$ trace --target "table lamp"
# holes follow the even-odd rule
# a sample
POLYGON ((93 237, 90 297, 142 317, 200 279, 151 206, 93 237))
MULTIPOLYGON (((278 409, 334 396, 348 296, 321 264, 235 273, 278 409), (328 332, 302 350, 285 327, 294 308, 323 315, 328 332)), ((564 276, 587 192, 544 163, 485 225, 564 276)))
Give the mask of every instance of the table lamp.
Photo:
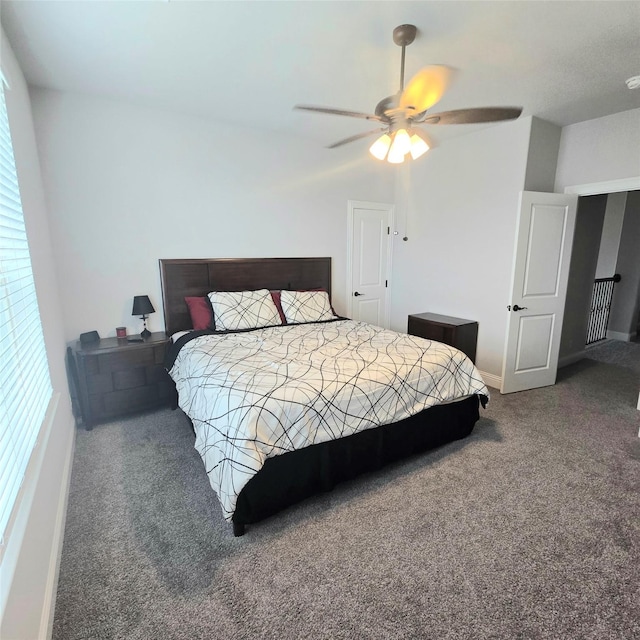
POLYGON ((146 325, 146 319, 148 315, 155 312, 155 310, 148 296, 146 294, 141 296, 134 296, 133 303, 132 315, 142 317, 144 324, 144 328, 140 335, 143 338, 148 338, 151 334, 146 325))

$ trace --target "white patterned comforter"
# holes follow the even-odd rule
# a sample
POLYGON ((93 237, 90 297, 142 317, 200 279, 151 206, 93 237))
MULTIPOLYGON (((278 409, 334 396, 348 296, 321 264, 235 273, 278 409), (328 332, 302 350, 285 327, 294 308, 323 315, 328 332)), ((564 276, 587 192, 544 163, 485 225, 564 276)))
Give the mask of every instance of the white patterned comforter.
POLYGON ((433 405, 457 400, 475 394, 489 396, 488 391, 474 365, 464 354, 453 347, 350 320, 266 328, 247 332, 203 335, 186 342, 180 350, 170 370, 179 394, 179 405, 192 420, 196 436, 195 445, 203 460, 211 484, 221 503, 225 519, 231 521, 239 492, 261 468, 267 458, 314 444, 346 436, 362 430, 404 419, 433 405))

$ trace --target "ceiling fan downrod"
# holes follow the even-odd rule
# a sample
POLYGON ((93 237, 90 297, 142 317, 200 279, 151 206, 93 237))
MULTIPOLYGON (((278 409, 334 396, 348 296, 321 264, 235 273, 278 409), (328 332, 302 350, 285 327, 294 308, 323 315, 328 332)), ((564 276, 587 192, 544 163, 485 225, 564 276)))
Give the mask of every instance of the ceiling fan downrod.
POLYGON ((393 31, 393 39, 395 44, 402 47, 401 60, 400 89, 400 93, 402 93, 404 89, 405 52, 406 46, 410 45, 414 40, 416 35, 417 29, 415 25, 405 24, 396 27, 393 31))

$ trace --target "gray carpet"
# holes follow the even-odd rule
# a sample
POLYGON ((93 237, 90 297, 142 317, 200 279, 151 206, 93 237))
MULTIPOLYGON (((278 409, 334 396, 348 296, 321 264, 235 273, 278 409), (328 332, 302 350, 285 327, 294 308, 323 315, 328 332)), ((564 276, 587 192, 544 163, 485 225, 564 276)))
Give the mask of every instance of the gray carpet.
POLYGON ((617 640, 640 637, 640 412, 635 409, 640 385, 637 369, 588 358, 562 370, 555 387, 501 396, 495 391, 471 437, 346 484, 250 528, 244 537, 234 538, 211 491, 185 417, 178 411, 163 410, 98 426, 92 432, 78 431, 54 625, 54 640, 104 639, 341 638, 517 639, 542 638, 617 640))
POLYGON ((617 365, 624 367, 630 368, 636 372, 640 377, 640 342, 626 342, 615 340, 604 340, 586 348, 587 359, 595 360, 599 362, 617 365))

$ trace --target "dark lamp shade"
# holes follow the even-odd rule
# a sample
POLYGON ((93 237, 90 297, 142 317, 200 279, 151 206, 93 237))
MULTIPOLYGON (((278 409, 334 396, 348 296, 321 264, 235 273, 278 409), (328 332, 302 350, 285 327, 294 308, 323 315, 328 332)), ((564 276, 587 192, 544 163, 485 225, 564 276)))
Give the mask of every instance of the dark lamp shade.
POLYGON ((141 296, 134 296, 133 303, 132 315, 137 316, 141 316, 156 312, 148 296, 146 295, 141 296))

